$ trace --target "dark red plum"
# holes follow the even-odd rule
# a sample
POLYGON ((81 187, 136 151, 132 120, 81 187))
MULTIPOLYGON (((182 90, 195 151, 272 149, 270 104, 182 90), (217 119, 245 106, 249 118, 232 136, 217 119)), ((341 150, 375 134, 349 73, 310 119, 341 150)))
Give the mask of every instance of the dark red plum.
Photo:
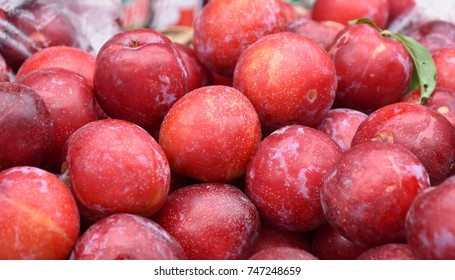
POLYGON ((312 9, 312 20, 325 21, 329 20, 338 22, 342 24, 347 25, 349 21, 361 18, 371 18, 380 28, 385 28, 388 22, 390 10, 388 0, 364 0, 360 1, 344 0, 316 0, 312 9))
POLYGON ((400 102, 383 107, 369 115, 367 119, 361 123, 352 141, 352 146, 362 143, 372 141, 393 143, 402 145, 414 153, 425 167, 430 177, 432 185, 436 185, 455 172, 455 129, 445 117, 431 109, 419 104, 400 102))
POLYGON ((416 198, 408 213, 406 221, 406 230, 407 242, 417 259, 440 259, 451 260, 455 259, 455 221, 453 218, 455 214, 455 176, 452 176, 437 186, 422 193, 416 198))
POLYGON ((64 176, 68 183, 78 204, 84 228, 107 216, 118 213, 129 213, 147 217, 156 213, 166 200, 170 186, 170 170, 168 162, 161 148, 149 133, 140 127, 127 121, 110 119, 105 119, 88 123, 75 131, 69 138, 64 149, 64 176))
POLYGON ((94 78, 95 96, 102 110, 111 118, 122 119, 136 124, 148 130, 159 127, 164 116, 173 104, 188 92, 188 71, 181 56, 170 39, 157 31, 151 29, 141 28, 120 32, 106 41, 97 54, 94 78))
POLYGON ((268 248, 260 251, 251 256, 250 256, 249 260, 317 260, 317 258, 310 253, 304 250, 296 248, 290 247, 274 247, 272 248, 268 248))
POLYGON ((168 199, 161 209, 153 218, 159 224, 181 244, 188 258, 193 260, 210 259, 226 260, 233 259, 245 259, 252 246, 257 238, 260 224, 258 211, 244 193, 232 185, 216 183, 203 183, 185 187, 177 190, 170 194, 168 199))
POLYGON ((351 109, 337 108, 339 109, 331 109, 326 115, 317 129, 327 134, 339 145, 343 152, 344 152, 350 149, 352 140, 361 122, 367 118, 367 115, 359 111, 351 109))
POLYGON ((366 251, 359 256, 357 260, 413 260, 416 258, 407 244, 396 244, 390 243, 392 244, 386 244, 371 248, 366 251))
POLYGON ((70 135, 79 128, 88 123, 98 119, 95 107, 95 100, 92 87, 85 78, 74 72, 61 68, 45 68, 30 72, 15 81, 25 85, 33 89, 41 96, 49 111, 53 123, 54 131, 52 142, 45 155, 42 165, 45 169, 55 173, 61 172, 62 156, 63 147, 70 135))
MULTIPOLYGON (((427 107, 436 111, 441 114, 455 127, 455 91, 444 88, 436 88, 433 92, 430 97, 423 105, 427 107)), ((419 104, 420 98, 421 93, 419 89, 418 89, 406 94, 401 101, 419 104)))
POLYGON ((321 201, 325 216, 330 225, 347 239, 364 247, 370 247, 390 243, 396 243, 405 241, 405 222, 406 214, 416 196, 426 188, 430 186, 429 177, 424 167, 415 155, 401 145, 378 142, 368 142, 354 146, 346 152, 342 156, 332 167, 328 172, 324 180, 321 190, 321 201))
POLYGON ((70 260, 176 260, 187 259, 180 244, 159 225, 155 222, 145 217, 129 214, 114 214, 99 221, 93 225, 79 237, 70 256, 70 260))
POLYGON ((321 48, 326 49, 330 46, 333 40, 336 36, 346 25, 333 21, 315 21, 309 18, 299 17, 291 22, 286 30, 303 36, 306 36, 316 42, 321 48))
POLYGON ((43 160, 45 153, 51 144, 54 133, 52 120, 49 111, 40 95, 35 91, 29 87, 16 83, 4 82, 0 84, 0 132, 0 170, 10 167, 23 165, 38 166, 43 160))
POLYGON ((293 232, 280 229, 276 228, 265 223, 261 223, 258 237, 251 250, 250 255, 251 255, 264 249, 275 247, 291 247, 301 249, 309 252, 311 248, 310 247, 308 239, 306 235, 302 233, 298 232, 293 232))
POLYGON ((340 148, 328 135, 315 129, 303 126, 294 125, 284 127, 272 133, 262 141, 248 166, 246 178, 246 194, 256 206, 261 216, 262 220, 276 227, 290 231, 301 232, 314 229, 326 223, 320 200, 320 190, 324 176, 329 168, 338 160, 342 153, 340 148))
POLYGON ((329 224, 325 224, 317 229, 314 233, 312 241, 312 251, 314 255, 320 259, 325 260, 354 260, 369 248, 357 244, 347 239, 337 231, 329 224))
POLYGON ((354 25, 349 25, 339 33, 327 51, 335 64, 338 81, 336 98, 334 106, 340 108, 346 108, 355 109, 367 113, 369 113, 386 105, 400 101, 402 96, 408 88, 413 70, 413 63, 409 54, 405 47, 397 41, 390 38, 383 37, 375 28, 368 24, 358 24, 354 25))
POLYGON ((194 32, 193 41, 194 49, 198 57, 201 61, 209 70, 225 76, 230 76, 233 72, 237 62, 241 54, 246 48, 259 39, 267 35, 279 32, 284 31, 288 23, 285 11, 278 0, 219 0, 210 2, 204 7, 196 18, 193 25, 194 32))

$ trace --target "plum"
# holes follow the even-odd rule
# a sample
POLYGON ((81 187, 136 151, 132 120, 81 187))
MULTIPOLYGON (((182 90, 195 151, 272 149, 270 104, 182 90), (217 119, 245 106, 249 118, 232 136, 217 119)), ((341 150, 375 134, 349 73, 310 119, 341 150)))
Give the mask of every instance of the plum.
POLYGON ((226 76, 232 75, 238 59, 242 52, 250 45, 260 38, 266 35, 284 31, 287 25, 287 19, 286 14, 279 0, 217 0, 209 3, 204 7, 196 18, 193 25, 194 32, 193 41, 194 49, 198 57, 205 66, 210 70, 226 76))
POLYGON ((35 91, 29 87, 18 83, 2 82, 0 85, 0 132, 0 170, 10 167, 24 165, 37 166, 43 161, 44 156, 52 141, 54 133, 52 120, 49 111, 40 95, 35 91))
POLYGON ((263 131, 267 134, 284 126, 296 124, 315 127, 319 124, 334 102, 337 85, 335 67, 333 62, 324 50, 319 47, 315 42, 308 38, 291 32, 282 32, 263 37, 254 43, 242 53, 235 68, 233 86, 246 95, 253 104, 259 115, 263 131))
POLYGON ((414 260, 415 257, 410 248, 407 244, 398 244, 390 243, 371 248, 361 254, 357 259, 360 260, 414 260))
POLYGON ((327 173, 321 188, 321 203, 326 218, 330 225, 347 239, 364 247, 370 247, 388 243, 401 242, 405 241, 405 222, 406 214, 416 196, 422 191, 430 186, 429 177, 423 165, 414 154, 407 149, 400 145, 381 142, 367 142, 354 146, 343 154, 327 173))
POLYGON ((188 72, 182 57, 170 39, 155 30, 144 28, 123 31, 113 36, 103 44, 96 57, 94 79, 95 96, 102 110, 111 118, 122 119, 136 124, 147 130, 153 129, 160 126, 164 116, 175 102, 188 92, 188 72))
POLYGON ((260 251, 249 257, 249 260, 317 260, 317 258, 310 253, 304 250, 296 248, 290 247, 274 247, 270 248, 264 249, 260 251))
POLYGON ((71 134, 79 128, 88 123, 98 119, 97 113, 95 107, 95 99, 92 87, 86 79, 77 73, 61 68, 45 68, 32 71, 16 80, 19 83, 28 86, 36 91, 43 99, 50 113, 53 124, 54 132, 52 142, 49 148, 45 153, 43 162, 41 166, 47 170, 56 173, 61 172, 62 158, 62 153, 64 145, 71 134))
POLYGON ((122 213, 111 215, 95 223, 86 231, 81 236, 77 241, 70 256, 70 260, 171 260, 186 259, 185 253, 179 243, 157 223, 147 218, 141 216, 122 213))
POLYGON ((325 260, 354 260, 369 248, 357 244, 347 239, 327 223, 320 227, 315 230, 312 241, 312 251, 314 255, 320 259, 325 260))
POLYGON ((380 28, 385 28, 388 23, 390 10, 389 9, 389 0, 364 0, 360 1, 344 0, 316 0, 312 10, 312 20, 325 21, 329 20, 338 22, 344 25, 348 24, 349 21, 367 17, 372 19, 380 28))
POLYGON ((170 194, 168 199, 161 209, 153 218, 160 225, 180 243, 189 259, 216 259, 220 260, 239 259, 244 259, 257 238, 260 224, 259 215, 255 207, 242 191, 231 185, 219 183, 200 183, 202 184, 191 185, 177 190, 170 194))
POLYGON ((357 110, 341 108, 331 109, 326 115, 317 129, 327 134, 339 145, 343 152, 344 152, 350 149, 352 140, 361 122, 367 118, 367 115, 357 110))
POLYGON ((80 220, 77 205, 71 193, 62 181, 55 175, 39 168, 26 166, 19 166, 6 169, 0 172, 0 228, 0 259, 23 259, 62 260, 67 259, 78 237, 80 229, 80 220))
POLYGON ((430 177, 432 185, 436 185, 455 172, 455 129, 445 117, 431 109, 422 105, 404 102, 400 102, 382 107, 371 114, 361 123, 352 141, 352 146, 370 141, 396 143, 404 146, 416 155, 424 166, 430 177))
POLYGON ((140 127, 127 121, 110 119, 106 119, 91 122, 78 129, 70 136, 65 145, 64 150, 63 176, 68 183, 74 195, 79 207, 84 228, 107 216, 118 213, 129 213, 148 217, 156 213, 164 203, 168 194, 170 186, 170 168, 164 153, 153 137, 140 127))
POLYGON ((300 232, 312 230, 320 226, 326 222, 320 200, 320 190, 324 176, 329 168, 338 160, 342 153, 337 144, 327 135, 315 129, 296 125, 291 125, 277 130, 263 140, 254 155, 248 166, 246 180, 246 194, 255 205, 260 213, 262 220, 274 226, 284 230, 300 232))
POLYGON ((455 175, 444 181, 436 187, 429 188, 417 196, 408 213, 406 220, 406 235, 408 244, 411 250, 415 255, 417 259, 442 259, 451 260, 455 259, 455 221, 453 218, 455 214, 455 175))
POLYGON ((410 55, 404 45, 393 39, 382 36, 374 27, 368 24, 362 23, 361 24, 349 25, 340 31, 328 49, 329 54, 335 64, 338 82, 337 89, 337 93, 334 106, 338 108, 346 108, 355 109, 368 114, 375 110, 392 103, 398 102, 406 91, 409 85, 413 70, 413 63, 410 55))
POLYGON ((233 87, 214 85, 199 88, 188 93, 174 104, 166 115, 159 132, 159 143, 168 158, 172 171, 204 182, 222 182, 231 183, 242 177, 245 173, 249 162, 261 139, 261 129, 258 115, 250 101, 240 92, 233 87))
MULTIPOLYGON (((427 107, 436 111, 441 114, 455 127, 455 91, 444 88, 436 88, 433 92, 430 97, 423 105, 427 107)), ((407 102, 418 104, 420 103, 421 91, 418 89, 416 89, 403 96, 402 101, 407 102)))

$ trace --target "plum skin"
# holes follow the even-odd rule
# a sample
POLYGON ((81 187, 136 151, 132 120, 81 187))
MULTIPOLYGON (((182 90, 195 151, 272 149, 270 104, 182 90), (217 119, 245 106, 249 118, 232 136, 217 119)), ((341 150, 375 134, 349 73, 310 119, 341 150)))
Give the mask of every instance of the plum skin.
POLYGON ((417 194, 430 186, 429 177, 424 167, 414 154, 400 145, 378 142, 367 142, 354 147, 345 153, 332 167, 325 177, 321 190, 321 201, 326 220, 347 239, 361 246, 370 247, 387 243, 400 242, 405 241, 405 222, 406 214, 417 194))

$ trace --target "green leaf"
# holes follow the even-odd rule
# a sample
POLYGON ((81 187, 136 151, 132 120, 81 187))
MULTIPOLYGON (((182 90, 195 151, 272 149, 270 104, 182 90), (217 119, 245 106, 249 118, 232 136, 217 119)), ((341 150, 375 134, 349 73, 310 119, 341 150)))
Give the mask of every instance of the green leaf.
POLYGON ((414 39, 410 37, 400 34, 393 33, 386 30, 382 31, 383 35, 389 35, 395 38, 403 44, 407 49, 413 59, 415 72, 417 77, 421 92, 420 104, 424 104, 428 99, 430 97, 436 86, 436 67, 433 59, 429 51, 423 46, 414 39))
POLYGON ((369 24, 379 31, 384 36, 393 37, 406 47, 413 61, 414 66, 414 70, 408 90, 420 88, 421 92, 420 104, 424 104, 428 99, 430 97, 436 86, 436 67, 433 59, 429 51, 422 45, 414 39, 405 35, 396 33, 386 30, 381 30, 372 19, 362 18, 350 22, 350 24, 365 23, 369 24))
POLYGON ((347 22, 352 25, 353 25, 361 23, 366 23, 372 26, 380 32, 384 31, 379 27, 377 25, 372 19, 368 18, 360 18, 358 19, 347 22))

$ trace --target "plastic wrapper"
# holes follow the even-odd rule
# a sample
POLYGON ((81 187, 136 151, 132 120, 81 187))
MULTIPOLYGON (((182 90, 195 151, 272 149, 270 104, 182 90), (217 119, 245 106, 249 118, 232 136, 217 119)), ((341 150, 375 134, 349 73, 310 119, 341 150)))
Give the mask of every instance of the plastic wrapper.
POLYGON ((70 1, 64 0, 9 0, 0 2, 0 52, 10 67, 16 72, 24 60, 37 51, 50 46, 61 45, 77 47, 91 52, 96 53, 105 41, 116 33, 122 30, 122 24, 123 8, 120 0, 99 0, 95 1, 87 0, 70 1))
POLYGON ((428 49, 431 52, 437 49, 448 47, 455 47, 455 15, 453 11, 455 11, 455 1, 439 0, 427 1, 429 0, 415 0, 415 6, 413 7, 390 23, 388 29, 394 32, 407 35, 415 39, 428 49))
POLYGON ((441 21, 448 22, 454 24, 455 22, 455 1, 441 0, 415 0, 415 6, 397 18, 390 24, 389 29, 394 32, 408 33, 412 31, 416 25, 417 26, 427 23, 431 21, 441 21))
POLYGON ((150 24, 150 28, 161 30, 169 27, 176 26, 184 26, 191 27, 195 18, 203 6, 203 0, 152 0, 152 20, 150 24))

